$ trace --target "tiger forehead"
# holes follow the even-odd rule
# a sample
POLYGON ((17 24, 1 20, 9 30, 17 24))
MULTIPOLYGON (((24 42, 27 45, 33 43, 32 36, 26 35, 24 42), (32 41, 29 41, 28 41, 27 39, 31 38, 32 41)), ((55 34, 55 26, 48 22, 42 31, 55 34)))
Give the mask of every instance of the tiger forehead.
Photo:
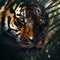
POLYGON ((27 7, 24 2, 20 2, 19 7, 24 8, 22 9, 27 9, 27 7))

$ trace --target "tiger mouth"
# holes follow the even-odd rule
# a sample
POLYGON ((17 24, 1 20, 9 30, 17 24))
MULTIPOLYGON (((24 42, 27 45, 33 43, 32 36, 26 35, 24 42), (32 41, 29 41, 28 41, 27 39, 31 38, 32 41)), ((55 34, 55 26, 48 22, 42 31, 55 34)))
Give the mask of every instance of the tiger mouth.
POLYGON ((20 38, 18 42, 17 43, 18 46, 24 48, 35 48, 33 47, 37 48, 35 49, 42 48, 44 44, 44 41, 42 40, 36 41, 35 42, 33 37, 33 39, 27 38, 29 39, 20 38))

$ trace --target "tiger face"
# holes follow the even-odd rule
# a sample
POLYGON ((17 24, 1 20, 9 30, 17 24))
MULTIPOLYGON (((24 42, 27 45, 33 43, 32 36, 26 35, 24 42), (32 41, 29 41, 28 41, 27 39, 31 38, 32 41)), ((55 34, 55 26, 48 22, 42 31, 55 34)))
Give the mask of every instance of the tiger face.
MULTIPOLYGON (((22 41, 24 42, 28 42, 34 44, 34 45, 38 43, 39 42, 41 42, 41 43, 38 44, 42 44, 42 43, 42 39, 44 41, 43 37, 44 39, 45 37, 43 32, 45 28, 48 24, 48 23, 45 12, 43 14, 42 9, 42 7, 41 9, 39 5, 33 6, 35 5, 31 5, 29 8, 28 6, 23 3, 25 2, 20 2, 18 6, 17 3, 13 4, 13 6, 9 7, 5 12, 5 18, 4 25, 4 29, 9 33, 13 34, 15 36, 18 43, 22 41)), ((3 9, 0 10, 1 12, 1 10, 4 11, 4 9, 2 6, 3 9)))
MULTIPOLYGON (((33 9, 31 8, 31 10, 30 9, 24 10, 21 13, 23 14, 21 14, 20 13, 16 15, 19 15, 20 14, 20 16, 18 16, 18 19, 16 20, 15 25, 17 25, 18 29, 22 32, 20 33, 20 38, 21 40, 29 41, 29 40, 35 40, 34 38, 36 38, 36 41, 37 39, 40 40, 37 38, 39 34, 38 33, 40 33, 39 28, 41 31, 42 29, 44 29, 44 28, 40 29, 41 26, 38 27, 39 24, 44 24, 44 20, 40 19, 40 16, 39 15, 41 15, 39 14, 41 12, 40 10, 42 9, 38 9, 39 7, 34 7, 33 9), (21 22, 19 23, 19 22, 21 22), (19 25, 19 24, 21 24, 19 25), (35 25, 37 25, 35 26, 35 25), (37 29, 35 30, 35 29, 37 29), (37 37, 36 36, 37 35, 37 37), (38 32, 37 31, 38 31, 38 32)), ((21 10, 19 9, 19 10, 21 10)), ((17 17, 17 16, 16 16, 17 17)))

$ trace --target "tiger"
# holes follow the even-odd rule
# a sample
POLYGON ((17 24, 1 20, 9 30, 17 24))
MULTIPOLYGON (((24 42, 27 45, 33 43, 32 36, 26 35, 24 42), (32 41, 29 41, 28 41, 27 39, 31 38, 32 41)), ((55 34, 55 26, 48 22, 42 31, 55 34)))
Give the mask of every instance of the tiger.
POLYGON ((33 0, 29 5, 24 2, 23 0, 19 2, 17 1, 12 0, 10 1, 11 0, 6 0, 5 4, 3 4, 5 5, 0 8, 0 21, 1 19, 0 23, 3 27, 3 30, 9 33, 13 36, 15 36, 17 43, 19 43, 19 45, 23 47, 28 46, 29 47, 39 45, 39 47, 43 45, 44 43, 44 37, 45 39, 44 31, 46 27, 46 26, 50 25, 47 23, 49 22, 48 17, 48 16, 44 10, 45 10, 43 5, 39 3, 40 4, 34 4, 33 0), (2 24, 3 22, 3 26, 2 24))

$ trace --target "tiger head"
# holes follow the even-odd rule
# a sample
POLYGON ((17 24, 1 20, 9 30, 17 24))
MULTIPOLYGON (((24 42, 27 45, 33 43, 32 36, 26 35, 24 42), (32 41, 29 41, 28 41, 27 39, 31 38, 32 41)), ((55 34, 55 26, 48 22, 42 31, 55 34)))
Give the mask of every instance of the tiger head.
MULTIPOLYGON (((5 25, 8 26, 8 30, 10 26, 10 29, 17 30, 19 31, 18 37, 17 37, 20 42, 21 40, 27 42, 31 41, 32 43, 36 44, 37 43, 40 41, 41 43, 40 44, 42 44, 42 41, 44 41, 45 36, 43 36, 44 34, 43 32, 46 26, 48 26, 48 19, 47 19, 46 12, 42 10, 44 10, 44 7, 41 4, 36 4, 35 6, 34 3, 31 3, 30 5, 26 5, 24 2, 21 2, 18 5, 17 3, 13 4, 13 6, 10 7, 10 8, 7 8, 7 10, 5 11, 6 17, 10 17, 10 21, 8 25, 5 25), (12 11, 14 11, 12 12, 12 11), (8 25, 9 25, 9 26, 8 25)), ((7 24, 7 21, 8 19, 5 19, 6 23, 7 24)), ((15 36, 17 33, 15 33, 15 36)), ((2 10, 3 11, 3 10, 2 10)))
MULTIPOLYGON (((20 38, 21 40, 29 41, 30 39, 33 43, 37 43, 40 40, 42 42, 42 39, 39 39, 40 36, 39 36, 41 32, 43 32, 44 29, 45 29, 46 26, 48 25, 48 22, 44 22, 48 20, 45 20, 46 18, 45 17, 46 17, 46 13, 42 11, 43 8, 42 8, 42 5, 35 5, 35 6, 32 4, 30 5, 30 7, 28 7, 27 5, 24 5, 24 3, 22 2, 23 7, 20 6, 20 5, 17 7, 17 9, 15 10, 15 13, 17 18, 16 20, 14 20, 15 24, 21 32, 20 34, 21 34, 21 37, 20 38), (44 15, 43 17, 42 15, 44 15), (46 25, 47 24, 47 25, 46 25)), ((41 35, 42 36, 42 35, 41 35)), ((44 38, 44 37, 43 38, 44 38)), ((42 43, 41 44, 42 44, 42 43)))

